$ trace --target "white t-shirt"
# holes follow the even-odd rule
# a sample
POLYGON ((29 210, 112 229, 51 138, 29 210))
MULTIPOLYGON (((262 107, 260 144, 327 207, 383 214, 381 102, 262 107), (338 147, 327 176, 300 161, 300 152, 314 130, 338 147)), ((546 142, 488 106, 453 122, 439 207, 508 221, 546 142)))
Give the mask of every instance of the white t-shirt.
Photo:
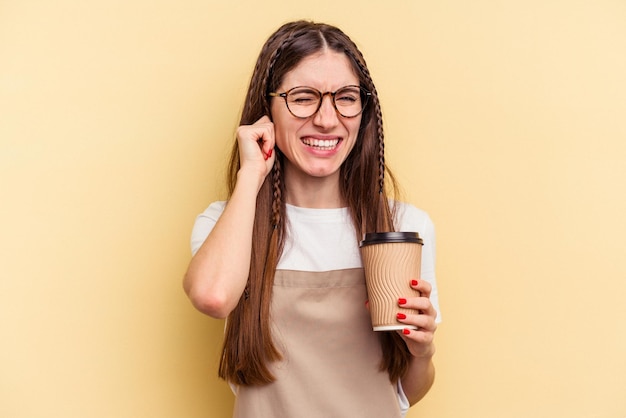
MULTIPOLYGON (((327 271, 362 267, 359 248, 347 208, 327 209, 312 209, 286 205, 288 225, 287 236, 284 250, 277 269, 311 271, 327 271)), ((409 204, 398 202, 398 215, 397 230, 404 231, 418 232, 423 241, 421 279, 428 281, 432 285, 431 302, 438 313, 437 322, 441 321, 435 272, 435 232, 433 223, 427 213, 409 204)), ((196 253, 217 222, 226 205, 225 200, 212 203, 202 214, 197 217, 191 236, 191 244, 192 254, 196 253)))

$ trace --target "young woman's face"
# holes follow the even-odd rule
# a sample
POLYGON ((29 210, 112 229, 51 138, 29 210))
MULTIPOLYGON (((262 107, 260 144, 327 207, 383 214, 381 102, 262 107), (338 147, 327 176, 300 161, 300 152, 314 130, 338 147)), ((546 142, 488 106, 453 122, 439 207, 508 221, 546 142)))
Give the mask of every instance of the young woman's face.
MULTIPOLYGON (((351 118, 341 117, 334 108, 331 95, 324 95, 319 111, 306 119, 300 119, 291 114, 282 97, 273 97, 271 105, 272 116, 275 127, 276 144, 286 157, 285 170, 290 173, 290 177, 299 176, 320 178, 339 175, 339 168, 346 159, 356 142, 361 120, 361 115, 351 118)), ((287 73, 276 92, 281 93, 286 92, 295 87, 311 87, 323 93, 336 91, 346 86, 359 86, 359 80, 354 72, 347 56, 343 53, 326 50, 303 59, 294 69, 287 73)))

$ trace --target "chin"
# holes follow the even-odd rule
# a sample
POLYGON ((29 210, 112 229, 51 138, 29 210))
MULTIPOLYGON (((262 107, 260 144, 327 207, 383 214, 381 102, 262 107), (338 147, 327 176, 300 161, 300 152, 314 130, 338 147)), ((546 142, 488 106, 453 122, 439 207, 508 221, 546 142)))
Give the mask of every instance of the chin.
POLYGON ((339 170, 339 167, 333 167, 331 168, 317 168, 306 171, 307 174, 312 177, 319 178, 324 178, 333 176, 338 174, 339 170))

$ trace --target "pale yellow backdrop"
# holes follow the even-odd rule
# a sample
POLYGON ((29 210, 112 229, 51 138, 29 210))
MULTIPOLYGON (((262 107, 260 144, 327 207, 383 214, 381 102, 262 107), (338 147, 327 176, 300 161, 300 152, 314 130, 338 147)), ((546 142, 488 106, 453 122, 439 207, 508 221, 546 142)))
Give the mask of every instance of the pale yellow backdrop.
POLYGON ((466 418, 626 418, 626 2, 620 0, 436 1, 294 1, 0 0, 0 416, 10 418, 177 418, 228 418, 233 398, 225 384, 215 377, 222 325, 192 310, 179 284, 190 256, 188 241, 194 217, 213 200, 223 197, 223 171, 248 78, 262 41, 281 23, 298 17, 336 23, 354 38, 366 56, 384 104, 388 157, 404 186, 407 200, 430 212, 438 231, 438 275, 444 320, 438 332, 437 381, 429 396, 409 413, 409 417, 466 418))

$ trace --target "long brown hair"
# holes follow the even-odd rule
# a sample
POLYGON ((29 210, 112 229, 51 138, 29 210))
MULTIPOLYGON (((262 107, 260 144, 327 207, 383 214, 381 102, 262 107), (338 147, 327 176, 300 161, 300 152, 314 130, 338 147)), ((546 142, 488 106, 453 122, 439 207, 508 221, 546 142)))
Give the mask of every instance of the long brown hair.
MULTIPOLYGON (((239 125, 251 125, 266 114, 271 118, 269 93, 279 87, 285 75, 303 59, 326 48, 347 54, 362 87, 373 93, 364 111, 356 144, 341 168, 340 190, 353 220, 357 241, 367 232, 394 231, 393 212, 388 200, 396 198, 397 189, 395 180, 385 165, 382 114, 377 92, 362 54, 354 43, 339 29, 333 26, 305 21, 296 21, 281 26, 266 42, 261 51, 254 69, 239 125)), ((277 147, 276 158, 271 174, 267 176, 257 197, 253 234, 250 272, 246 288, 238 304, 228 317, 219 372, 220 377, 239 385, 259 385, 272 382, 274 378, 268 368, 268 362, 280 360, 282 356, 273 343, 270 322, 270 309, 273 282, 277 264, 282 252, 286 231, 285 225, 284 174, 282 170, 284 157, 277 147)), ((395 381, 404 375, 408 367, 410 355, 403 340, 395 333, 379 333, 383 355, 381 370, 387 370, 391 381, 395 381)), ((238 145, 234 143, 229 168, 229 193, 233 193, 240 164, 238 145)))

